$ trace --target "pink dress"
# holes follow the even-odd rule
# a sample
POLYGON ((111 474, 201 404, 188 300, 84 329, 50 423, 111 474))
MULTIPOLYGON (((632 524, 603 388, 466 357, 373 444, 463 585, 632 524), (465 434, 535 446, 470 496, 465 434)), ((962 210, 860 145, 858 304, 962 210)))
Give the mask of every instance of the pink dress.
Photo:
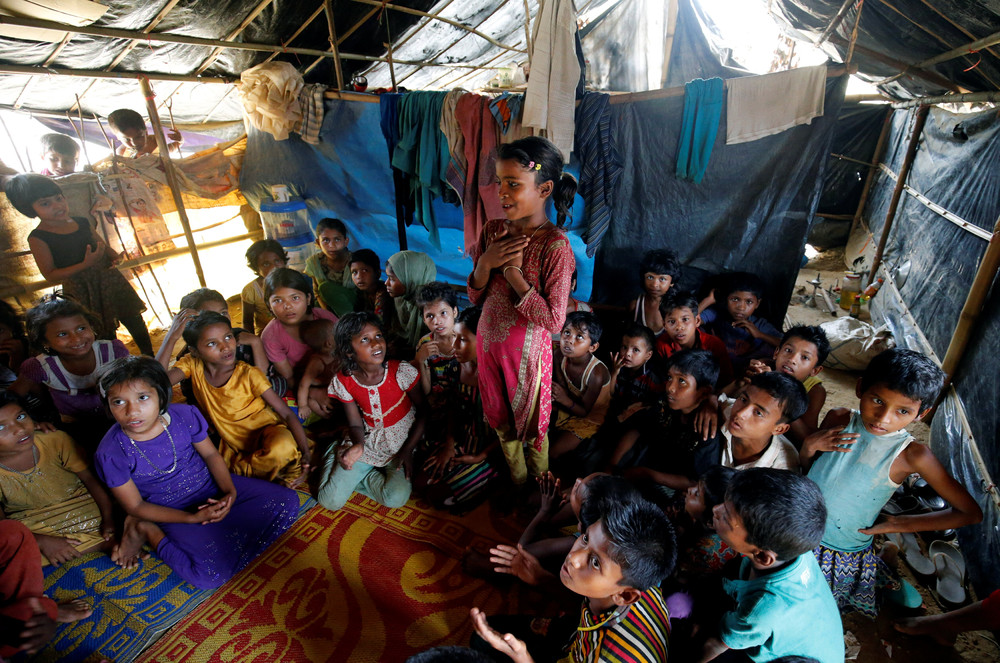
MULTIPOLYGON (((272 319, 265 327, 261 334, 261 340, 268 358, 274 364, 286 359, 298 376, 300 372, 299 364, 310 351, 309 346, 302 342, 293 338, 278 319, 272 319)), ((317 306, 312 309, 312 319, 327 319, 336 323, 338 319, 336 315, 317 306)))
MULTIPOLYGON (((535 439, 536 449, 540 450, 542 437, 546 434, 550 418, 552 359, 551 334, 561 332, 565 317, 575 259, 568 239, 563 231, 553 228, 532 237, 523 252, 522 273, 532 289, 520 300, 499 269, 493 271, 485 288, 474 289, 469 276, 468 294, 471 302, 483 307, 477 335, 477 354, 480 388, 485 418, 491 427, 500 428, 508 423, 509 412, 513 411, 515 431, 519 440, 535 439), (539 403, 546 404, 538 410, 537 430, 528 430, 532 411, 539 403), (533 399, 536 384, 539 389, 538 400, 533 399)), ((505 220, 491 220, 485 225, 471 256, 475 264, 504 226, 505 220)))

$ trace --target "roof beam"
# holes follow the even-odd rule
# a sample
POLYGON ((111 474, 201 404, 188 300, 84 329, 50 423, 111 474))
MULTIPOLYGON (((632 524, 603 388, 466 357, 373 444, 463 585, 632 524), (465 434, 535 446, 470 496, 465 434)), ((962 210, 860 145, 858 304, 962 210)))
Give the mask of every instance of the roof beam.
POLYGON ((846 16, 850 8, 858 0, 845 0, 837 13, 821 34, 814 44, 818 47, 823 44, 834 32, 846 16))
MULTIPOLYGON (((380 10, 377 8, 373 8, 355 24, 343 34, 338 36, 336 42, 338 46, 343 42, 366 22, 380 10)), ((318 64, 322 62, 324 58, 317 58, 314 62, 305 68, 302 73, 304 76, 313 70, 318 64)), ((320 12, 324 9, 321 5, 320 12)))
MULTIPOLYGON (((952 82, 939 74, 912 66, 902 61, 855 43, 855 52, 887 65, 904 70, 903 75, 910 75, 955 92, 963 93, 971 91, 952 82)), ((832 35, 828 41, 837 45, 845 47, 849 45, 848 41, 836 35, 832 35)))
MULTIPOLYGON (((274 1, 272 0, 262 0, 241 23, 236 29, 224 37, 224 41, 231 41, 241 34, 256 18, 268 6, 274 1)), ((193 73, 197 75, 201 74, 211 66, 222 52, 223 48, 219 47, 214 50, 193 73)))
POLYGON ((160 81, 227 84, 234 83, 238 79, 231 77, 216 77, 181 75, 139 72, 130 72, 76 69, 48 68, 38 66, 6 64, 0 63, 0 73, 15 74, 34 76, 63 76, 89 78, 102 78, 128 80, 136 80, 143 78, 160 81))

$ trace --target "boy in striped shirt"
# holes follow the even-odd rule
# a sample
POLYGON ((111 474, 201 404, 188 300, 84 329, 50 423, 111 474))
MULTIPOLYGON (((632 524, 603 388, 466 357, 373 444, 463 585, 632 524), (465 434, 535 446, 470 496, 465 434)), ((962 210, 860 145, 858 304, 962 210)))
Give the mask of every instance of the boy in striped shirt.
MULTIPOLYGON (((597 505, 586 503, 581 514, 585 531, 576 541, 559 571, 559 578, 563 586, 584 598, 579 619, 540 619, 528 617, 494 618, 492 628, 480 610, 472 608, 471 615, 480 639, 474 638, 473 646, 483 651, 491 648, 518 663, 666 663, 668 656, 669 615, 658 585, 673 570, 676 554, 674 533, 670 524, 659 508, 641 498, 633 501, 602 501, 597 505)), ((528 554, 518 548, 509 565, 538 563, 528 554)), ((500 557, 493 562, 505 563, 500 557)))

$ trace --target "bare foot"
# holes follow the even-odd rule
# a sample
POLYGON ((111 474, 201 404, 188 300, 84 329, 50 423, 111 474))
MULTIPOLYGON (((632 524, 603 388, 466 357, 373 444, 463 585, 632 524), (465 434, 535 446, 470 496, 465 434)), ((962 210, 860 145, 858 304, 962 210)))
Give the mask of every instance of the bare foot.
POLYGON ((144 521, 129 515, 125 520, 121 541, 113 547, 111 554, 112 561, 124 568, 131 569, 138 565, 140 552, 147 539, 143 527, 144 521))
POLYGON ((926 616, 902 619, 893 623, 894 628, 898 631, 909 635, 930 637, 943 646, 953 647, 957 639, 957 635, 936 622, 937 615, 926 616))
POLYGON ((61 603, 57 605, 57 616, 55 621, 58 623, 68 623, 78 621, 88 617, 93 613, 93 609, 84 599, 72 599, 61 603))

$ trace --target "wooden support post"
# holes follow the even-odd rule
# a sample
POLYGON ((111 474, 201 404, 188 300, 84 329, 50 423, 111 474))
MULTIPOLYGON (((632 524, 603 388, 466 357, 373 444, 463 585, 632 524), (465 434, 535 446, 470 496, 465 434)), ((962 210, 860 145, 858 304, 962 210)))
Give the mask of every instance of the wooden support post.
POLYGON ((922 106, 918 108, 906 153, 895 186, 883 226, 882 232, 869 274, 869 285, 876 280, 878 267, 880 266, 884 252, 901 196, 904 190, 905 183, 916 154, 921 134, 927 118, 929 106, 922 106))
POLYGON ((333 0, 325 0, 324 5, 328 26, 330 47, 333 54, 334 66, 338 90, 345 90, 344 80, 341 61, 339 54, 335 24, 333 5, 333 0))
POLYGON ((815 43, 817 47, 821 46, 834 32, 846 16, 848 11, 856 0, 844 0, 843 4, 834 17, 820 36, 815 43))
POLYGON ((149 120, 152 125, 166 177, 191 254, 197 276, 201 287, 206 287, 207 285, 197 248, 177 181, 177 177, 169 154, 169 150, 158 113, 156 107, 155 98, 149 80, 144 76, 139 79, 149 115, 149 120))
POLYGON ((852 223, 850 232, 853 233, 860 222, 866 205, 878 166, 884 155, 887 144, 893 114, 893 110, 890 107, 887 111, 874 151, 872 158, 872 164, 869 169, 852 223))
POLYGON ((851 35, 849 44, 844 63, 849 67, 852 61, 855 46, 857 39, 860 21, 864 4, 864 0, 859 0, 857 8, 856 17, 851 35))

